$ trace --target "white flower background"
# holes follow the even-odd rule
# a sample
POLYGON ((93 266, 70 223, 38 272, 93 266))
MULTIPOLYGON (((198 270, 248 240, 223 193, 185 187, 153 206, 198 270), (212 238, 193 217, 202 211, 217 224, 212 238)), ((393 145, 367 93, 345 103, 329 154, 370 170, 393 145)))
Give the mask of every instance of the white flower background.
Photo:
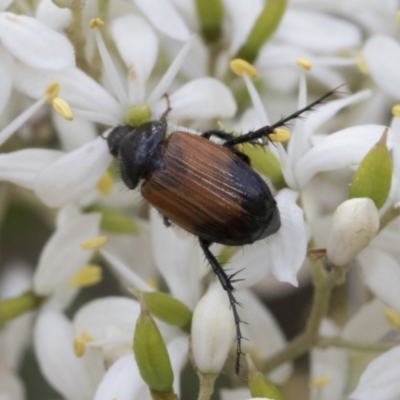
MULTIPOLYGON (((128 290, 168 293, 194 313, 190 333, 157 318, 156 322, 168 351, 174 376, 173 390, 179 399, 210 399, 200 390, 196 375, 217 377, 214 399, 233 400, 256 398, 331 400, 400 400, 400 2, 396 0, 258 0, 31 0, 1 0, 0 9, 0 399, 15 400, 145 400, 154 398, 140 373, 131 345, 141 306, 128 290), (243 146, 255 169, 266 180, 278 204, 283 226, 272 237, 238 249, 213 244, 211 250, 239 280, 234 283, 243 334, 243 348, 266 378, 275 385, 281 397, 253 392, 234 372, 236 343, 233 319, 227 297, 213 275, 195 237, 174 226, 166 227, 159 213, 142 199, 139 188, 130 192, 121 182, 105 139, 113 127, 138 119, 157 120, 166 111, 168 94, 171 110, 167 118, 170 133, 178 129, 195 134, 211 128, 241 134, 271 124, 338 87, 337 94, 287 126, 292 135, 287 143, 269 143, 268 148, 243 146), (262 25, 277 24, 267 39, 261 41, 251 62, 258 74, 253 80, 248 69, 241 77, 232 74, 229 65, 244 48, 255 49, 249 38, 260 20, 262 25), (368 194, 354 197, 348 187, 359 175, 368 194), (217 20, 213 41, 206 40, 205 23, 217 20), (103 246, 81 246, 98 237, 107 237, 103 246), (214 12, 199 13, 202 2, 214 12), (283 12, 282 20, 272 12, 273 6, 283 12), (222 12, 216 20, 214 5, 222 12)), ((242 356, 242 378, 247 376, 247 364, 242 356)))

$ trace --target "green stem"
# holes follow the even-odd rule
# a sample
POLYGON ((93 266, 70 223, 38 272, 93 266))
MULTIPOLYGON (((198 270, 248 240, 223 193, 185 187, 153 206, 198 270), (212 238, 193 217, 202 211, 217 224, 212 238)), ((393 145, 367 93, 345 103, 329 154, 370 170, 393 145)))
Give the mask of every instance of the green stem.
POLYGON ((396 208, 392 207, 385 211, 385 212, 381 217, 380 222, 380 226, 379 230, 381 231, 382 230, 391 222, 400 215, 400 208, 396 208))
POLYGON ((86 40, 83 31, 83 11, 85 4, 85 0, 73 0, 71 4, 72 20, 71 25, 66 29, 66 33, 73 46, 74 46, 77 66, 79 68, 90 75, 90 69, 86 59, 85 50, 86 40))
POLYGON ((44 298, 38 296, 31 291, 27 291, 19 296, 13 298, 7 299, 0 301, 0 326, 4 324, 4 323, 17 317, 40 306, 44 300, 44 298))
POLYGON ((342 348, 352 350, 368 351, 377 352, 384 352, 389 350, 395 347, 400 345, 400 342, 382 342, 378 343, 370 342, 360 342, 356 341, 348 340, 338 337, 325 337, 321 336, 318 340, 318 347, 324 348, 333 347, 342 348))
POLYGON ((294 359, 308 352, 312 347, 317 345, 319 337, 318 335, 320 326, 322 320, 327 314, 332 290, 337 284, 341 282, 344 271, 338 269, 327 273, 322 265, 321 261, 316 261, 312 264, 314 287, 314 294, 311 312, 304 332, 292 340, 287 347, 268 359, 263 365, 263 369, 265 373, 269 372, 284 362, 294 359))
POLYGON ((200 381, 200 390, 198 398, 198 400, 210 400, 214 390, 214 384, 218 374, 206 374, 198 373, 200 381))

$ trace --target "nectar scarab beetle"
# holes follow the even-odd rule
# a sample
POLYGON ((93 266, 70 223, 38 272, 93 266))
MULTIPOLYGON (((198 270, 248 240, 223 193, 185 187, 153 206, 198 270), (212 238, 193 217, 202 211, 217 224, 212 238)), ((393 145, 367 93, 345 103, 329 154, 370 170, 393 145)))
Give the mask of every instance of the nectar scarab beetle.
POLYGON ((110 153, 117 158, 122 179, 128 188, 135 189, 140 183, 142 196, 162 214, 166 223, 173 223, 199 238, 200 245, 207 259, 229 297, 236 326, 237 347, 236 374, 240 367, 241 341, 240 318, 237 311, 232 275, 228 276, 208 247, 215 243, 236 246, 250 244, 276 233, 280 227, 280 216, 276 202, 264 180, 251 167, 249 158, 234 146, 243 143, 261 144, 257 141, 273 133, 275 129, 298 117, 337 91, 332 90, 313 103, 272 125, 238 136, 218 130, 206 131, 201 136, 179 131, 167 135, 166 112, 159 121, 151 121, 136 127, 120 126, 113 129, 107 139, 110 153), (222 146, 209 140, 213 135, 225 141, 222 146))

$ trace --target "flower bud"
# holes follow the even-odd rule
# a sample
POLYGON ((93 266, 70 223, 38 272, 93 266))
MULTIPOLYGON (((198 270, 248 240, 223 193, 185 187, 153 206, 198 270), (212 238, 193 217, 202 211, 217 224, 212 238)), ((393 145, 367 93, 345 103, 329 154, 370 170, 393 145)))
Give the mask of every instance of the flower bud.
POLYGON ((235 335, 234 324, 231 310, 226 294, 218 282, 215 282, 199 302, 194 310, 191 333, 192 352, 195 365, 198 371, 205 374, 218 374, 222 369, 227 357, 235 335))
POLYGON ((175 326, 177 326, 189 333, 192 319, 192 312, 187 306, 180 301, 169 295, 161 292, 138 292, 134 290, 130 290, 136 297, 140 297, 142 295, 151 314, 166 323, 175 326))
POLYGON ((198 16, 202 31, 203 37, 207 43, 214 43, 218 41, 221 35, 221 28, 223 16, 223 6, 221 0, 196 0, 195 2, 198 16))
POLYGON ((140 373, 143 379, 149 387, 154 396, 161 399, 174 399, 173 384, 173 373, 171 363, 165 343, 157 326, 150 314, 144 301, 143 296, 140 297, 141 312, 137 321, 134 335, 133 346, 135 357, 140 373))
POLYGON ((381 208, 386 201, 388 197, 391 186, 393 167, 389 151, 386 145, 388 130, 388 128, 386 128, 381 138, 364 157, 353 177, 349 192, 350 198, 363 197, 367 197, 373 200, 377 208, 381 208))
POLYGON ((379 228, 379 218, 378 211, 373 201, 368 198, 355 198, 343 202, 336 210, 333 216, 332 227, 328 240, 327 251, 327 258, 334 266, 343 266, 349 263, 356 258, 359 252, 367 246, 377 233, 379 228))
POLYGON ((255 398, 269 399, 274 400, 285 400, 277 388, 257 369, 250 356, 251 355, 246 355, 246 359, 248 366, 249 370, 248 377, 248 384, 250 391, 251 395, 255 398))

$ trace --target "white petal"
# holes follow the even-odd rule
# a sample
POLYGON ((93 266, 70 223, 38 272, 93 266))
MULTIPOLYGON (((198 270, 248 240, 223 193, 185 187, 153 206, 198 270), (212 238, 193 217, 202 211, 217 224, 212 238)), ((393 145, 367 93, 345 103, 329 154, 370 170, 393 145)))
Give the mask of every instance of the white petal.
POLYGON ((106 297, 99 299, 93 300, 81 307, 74 317, 73 323, 75 334, 78 335, 84 332, 88 333, 96 340, 107 338, 107 328, 112 327, 121 332, 121 335, 126 334, 133 334, 137 319, 140 312, 140 307, 138 302, 133 299, 121 297, 106 297))
POLYGON ((0 154, 0 180, 8 181, 29 189, 33 189, 38 175, 44 168, 52 163, 63 155, 63 153, 55 150, 35 149, 25 149, 9 153, 0 154))
MULTIPOLYGON (((243 342, 242 345, 245 353, 254 353, 255 358, 264 360, 281 350, 285 347, 286 341, 283 333, 273 316, 262 302, 250 291, 238 291, 235 295, 239 303, 243 305, 239 310, 241 319, 247 323, 241 326, 243 336, 249 340, 243 342)), ((292 371, 292 363, 284 363, 269 374, 268 378, 278 385, 284 382, 289 378, 292 371)))
POLYGON ((23 381, 15 373, 3 366, 0 366, 0 398, 6 400, 23 400, 26 398, 24 386, 23 381))
POLYGON ((0 0, 0 11, 3 11, 7 9, 8 7, 14 0, 0 0))
POLYGON ((104 376, 97 389, 94 400, 108 400, 112 399, 125 400, 151 400, 150 392, 141 377, 132 352, 132 354, 128 354, 118 359, 107 372, 104 376))
POLYGON ((400 284, 400 268, 399 259, 395 259, 389 255, 375 248, 369 247, 364 250, 358 257, 359 262, 362 268, 365 283, 375 295, 387 304, 400 312, 400 294, 398 289, 400 284))
POLYGON ((69 224, 64 225, 53 234, 46 244, 41 254, 33 282, 34 289, 37 294, 50 295, 56 288, 56 286, 64 282, 67 283, 77 271, 89 262, 94 250, 81 250, 80 243, 98 236, 101 215, 93 213, 92 214, 82 215, 75 219, 71 220, 69 224))
MULTIPOLYGON (((368 151, 378 142, 384 131, 385 127, 380 125, 360 125, 342 130, 327 136, 322 140, 318 142, 315 146, 300 159, 296 166, 297 177, 299 185, 302 187, 318 172, 340 169, 346 167, 353 167, 359 164, 368 151)), ((387 143, 389 148, 393 147, 400 139, 395 136, 391 130, 389 130, 388 139, 387 143)))
POLYGON ((246 399, 251 397, 250 392, 248 388, 240 388, 236 389, 221 389, 220 393, 221 399, 222 400, 241 400, 246 399))
POLYGON ((52 0, 41 0, 38 4, 36 8, 36 19, 40 22, 48 26, 54 30, 61 32, 69 26, 71 22, 71 10, 68 8, 61 8, 55 5, 52 0))
POLYGON ((361 42, 361 30, 355 25, 340 19, 320 13, 308 11, 289 9, 285 14, 279 27, 275 35, 277 39, 287 42, 317 53, 334 54, 340 51, 356 48, 361 42))
POLYGON ((376 35, 368 39, 363 49, 363 55, 369 71, 371 75, 379 87, 387 94, 398 99, 400 98, 400 72, 397 66, 400 62, 400 45, 395 39, 384 35, 376 35))
POLYGON ((134 2, 152 23, 154 27, 164 34, 174 39, 185 41, 189 39, 190 33, 184 21, 178 13, 167 0, 134 0, 134 2))
POLYGON ((35 186, 35 192, 46 205, 50 207, 59 207, 70 203, 76 201, 95 187, 101 177, 107 169, 112 159, 106 142, 104 138, 98 136, 98 138, 65 155, 44 169, 38 176, 35 186))
MULTIPOLYGON (((321 388, 311 388, 311 400, 317 400, 321 399, 326 400, 336 400, 342 398, 346 385, 348 364, 346 350, 331 348, 326 350, 314 348, 311 352, 311 380, 312 380, 324 377, 332 379, 328 384, 321 388)), ((338 329, 330 320, 324 320, 321 326, 321 334, 328 336, 334 336, 338 334, 338 329)))
POLYGON ((8 103, 11 92, 12 87, 13 65, 13 58, 5 48, 0 44, 0 75, 2 78, 0 81, 0 114, 2 114, 4 109, 8 103))
POLYGON ((72 151, 95 139, 98 135, 97 130, 95 126, 92 122, 77 118, 75 118, 71 121, 68 121, 56 112, 52 112, 52 118, 53 122, 62 145, 62 149, 67 152, 72 151))
POLYGON ((43 69, 58 70, 76 65, 75 64, 74 50, 68 39, 59 33, 54 31, 34 18, 22 15, 17 15, 10 13, 0 13, 0 38, 4 46, 16 57, 31 67, 43 69))
POLYGON ((39 98, 43 96, 45 90, 50 83, 56 82, 60 84, 60 91, 59 96, 68 102, 74 111, 75 108, 81 110, 93 111, 104 114, 108 117, 110 125, 117 124, 119 120, 120 112, 120 107, 116 100, 99 84, 83 72, 77 68, 69 68, 60 72, 49 72, 33 69, 17 63, 15 70, 14 85, 21 91, 31 97, 35 98, 39 98))
MULTIPOLYGON (((172 109, 169 115, 171 118, 184 119, 186 118, 195 119, 228 118, 233 116, 236 112, 236 104, 232 93, 228 87, 221 82, 214 78, 204 77, 188 82, 170 96, 170 102, 172 109)), ((155 105, 156 109, 155 113, 160 115, 166 110, 166 102, 164 98, 155 105)))
POLYGON ((168 228, 164 226, 162 219, 153 208, 151 211, 151 227, 153 248, 156 265, 160 272, 163 276, 173 296, 185 303, 190 308, 194 307, 201 295, 202 290, 201 279, 207 270, 203 261, 204 257, 201 251, 197 240, 193 238, 187 238, 183 239, 178 236, 173 228, 168 228))
POLYGON ((65 316, 58 312, 52 311, 45 311, 40 314, 35 326, 34 339, 35 352, 41 370, 50 384, 68 400, 88 400, 92 398, 93 394, 93 389, 87 372, 84 367, 84 363, 82 359, 75 356, 73 352, 73 334, 71 325, 65 316))
POLYGON ((167 347, 171 363, 172 368, 174 373, 174 381, 173 385, 175 394, 177 394, 179 399, 180 389, 180 377, 182 370, 185 365, 187 361, 189 350, 189 338, 186 336, 182 336, 174 339, 169 343, 167 347))
POLYGON ((145 85, 152 70, 157 57, 158 49, 158 43, 156 35, 150 25, 141 17, 131 14, 113 20, 111 27, 111 32, 120 54, 124 62, 128 69, 129 97, 130 103, 143 102, 145 95, 145 85))
POLYGON ((380 299, 375 299, 364 305, 354 316, 353 316, 348 320, 341 333, 342 337, 349 340, 355 340, 369 342, 377 341, 384 337, 391 329, 384 315, 384 312, 387 307, 380 299))
POLYGON ((382 400, 392 400, 397 399, 400 394, 400 370, 398 361, 400 356, 400 347, 396 347, 378 357, 369 364, 366 370, 361 377, 358 385, 355 391, 350 395, 350 399, 365 400, 373 400, 377 399, 382 400))

